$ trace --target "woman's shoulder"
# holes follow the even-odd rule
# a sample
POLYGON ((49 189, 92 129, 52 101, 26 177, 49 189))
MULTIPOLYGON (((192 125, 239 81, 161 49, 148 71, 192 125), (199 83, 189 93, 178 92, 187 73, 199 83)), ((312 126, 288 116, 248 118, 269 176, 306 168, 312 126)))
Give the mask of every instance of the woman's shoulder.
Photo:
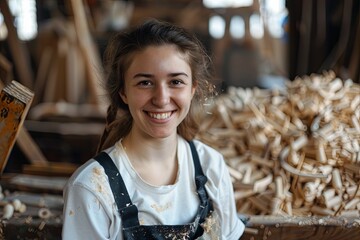
MULTIPOLYGON (((103 185, 108 183, 107 176, 104 169, 100 164, 99 162, 95 160, 95 155, 94 157, 90 159, 79 167, 76 170, 71 176, 68 181, 67 185, 72 185, 81 186, 85 188, 91 188, 91 189, 95 188, 100 185, 99 184, 103 185)), ((110 153, 112 149, 109 149, 104 152, 110 153)))
POLYGON ((106 174, 104 169, 96 160, 92 158, 85 163, 76 170, 69 179, 64 189, 64 192, 71 192, 78 191, 90 193, 95 196, 98 200, 106 202, 111 202, 113 198, 107 175, 106 174))
MULTIPOLYGON (((93 157, 84 163, 76 169, 69 179, 68 182, 72 184, 86 184, 93 183, 96 178, 99 178, 99 176, 106 176, 105 172, 103 168, 98 161, 95 160, 96 156, 95 154, 93 157)), ((106 153, 110 155, 114 151, 114 147, 112 147, 105 150, 103 151, 106 153)))
POLYGON ((90 184, 92 179, 96 173, 101 172, 102 168, 100 164, 94 159, 90 159, 86 162, 76 169, 69 179, 67 184, 70 185, 74 185, 85 186, 90 184))

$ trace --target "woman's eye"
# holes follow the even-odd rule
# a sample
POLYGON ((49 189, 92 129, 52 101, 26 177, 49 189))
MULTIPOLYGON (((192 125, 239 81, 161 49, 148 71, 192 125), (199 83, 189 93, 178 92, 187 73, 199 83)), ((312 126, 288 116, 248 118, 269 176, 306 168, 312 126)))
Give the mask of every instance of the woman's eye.
POLYGON ((137 84, 140 86, 150 86, 151 85, 151 81, 147 80, 142 80, 144 81, 141 81, 137 84))
POLYGON ((171 83, 173 85, 179 85, 183 84, 183 81, 179 80, 172 80, 171 83))

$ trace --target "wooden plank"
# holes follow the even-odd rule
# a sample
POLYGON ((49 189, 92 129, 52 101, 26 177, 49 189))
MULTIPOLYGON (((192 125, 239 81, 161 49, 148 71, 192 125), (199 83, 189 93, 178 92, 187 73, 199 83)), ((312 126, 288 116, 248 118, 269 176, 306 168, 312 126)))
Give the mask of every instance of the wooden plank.
POLYGON ((5 197, 2 201, 5 202, 11 202, 16 199, 20 200, 20 201, 28 206, 32 206, 36 207, 47 208, 54 210, 56 209, 60 211, 63 209, 63 199, 62 195, 56 194, 48 194, 44 193, 42 194, 18 191, 10 194, 5 197))
POLYGON ((50 70, 52 61, 54 61, 56 56, 53 49, 51 47, 47 46, 42 51, 39 63, 35 82, 34 87, 34 92, 38 93, 34 97, 33 105, 37 105, 38 103, 42 102, 43 94, 44 96, 43 91, 44 91, 47 83, 48 77, 47 77, 50 70))
POLYGON ((79 166, 76 164, 69 163, 65 162, 48 162, 48 164, 46 165, 35 164, 29 165, 24 165, 23 168, 23 173, 26 174, 31 174, 47 176, 71 176, 71 175, 79 166))
POLYGON ((81 99, 84 94, 84 90, 86 85, 85 78, 85 61, 82 57, 80 49, 77 45, 76 38, 76 32, 73 26, 69 24, 67 32, 67 38, 69 43, 68 47, 69 49, 66 56, 66 76, 65 81, 66 87, 66 98, 68 102, 75 104, 80 104, 82 99, 81 99))
POLYGON ((105 117, 106 112, 100 110, 98 105, 92 104, 74 104, 65 102, 60 102, 55 103, 51 102, 45 103, 40 103, 33 107, 32 108, 30 114, 29 112, 29 117, 33 120, 40 120, 47 117, 56 116, 68 117, 73 119, 90 118, 95 118, 103 120, 105 117))
POLYGON ((85 9, 83 1, 75 0, 70 0, 70 2, 73 13, 75 27, 80 50, 82 52, 88 76, 88 85, 90 93, 90 102, 100 106, 100 102, 99 97, 104 95, 102 89, 99 84, 102 78, 101 67, 102 69, 101 59, 93 41, 89 29, 86 17, 85 9))
POLYGON ((21 127, 17 141, 17 143, 22 151, 30 162, 33 164, 42 165, 40 166, 48 165, 48 162, 46 158, 42 152, 39 147, 33 139, 25 127, 21 127))
POLYGON ((13 146, 19 133, 32 102, 34 96, 33 92, 16 81, 13 81, 3 89, 0 94, 0 173, 2 173, 6 165, 9 156, 13 146))
POLYGON ((1 186, 5 189, 13 191, 21 191, 35 193, 45 193, 62 194, 63 189, 69 177, 59 176, 40 176, 25 174, 12 174, 6 173, 1 176, 1 186))
MULTIPOLYGON (((46 165, 47 161, 40 149, 30 135, 24 125, 20 130, 19 134, 17 138, 17 143, 22 151, 31 163, 36 164, 34 163, 41 165, 46 165)), ((4 87, 0 80, 0 86, 1 90, 4 87)))
MULTIPOLYGON (((0 83, 2 80, 5 84, 9 84, 11 81, 13 77, 12 70, 13 70, 13 66, 12 65, 5 56, 0 53, 0 83)), ((0 86, 2 89, 1 85, 0 86)))
POLYGON ((46 82, 44 86, 44 93, 42 101, 45 102, 56 102, 55 96, 57 91, 56 90, 57 83, 56 82, 58 79, 59 70, 58 66, 60 61, 59 54, 57 50, 56 49, 53 53, 52 57, 53 57, 51 65, 49 67, 48 78, 47 76, 46 82))
POLYGON ((301 29, 299 39, 299 48, 300 48, 297 67, 297 72, 300 74, 306 74, 308 71, 308 66, 311 41, 311 31, 312 23, 311 25, 312 19, 312 11, 313 13, 312 1, 303 1, 302 9, 301 14, 301 29))
POLYGON ((354 44, 352 53, 350 59, 349 68, 349 72, 350 78, 354 80, 356 82, 360 83, 360 72, 359 68, 360 62, 360 48, 359 44, 355 44, 360 42, 360 15, 358 15, 358 18, 357 29, 354 44))

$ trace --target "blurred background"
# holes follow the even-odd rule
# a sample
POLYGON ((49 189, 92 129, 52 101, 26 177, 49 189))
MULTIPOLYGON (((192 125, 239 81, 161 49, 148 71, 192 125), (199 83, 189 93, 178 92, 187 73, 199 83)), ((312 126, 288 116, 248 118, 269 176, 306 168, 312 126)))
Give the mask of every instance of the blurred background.
MULTIPOLYGON (((234 185, 238 212, 252 215, 252 223, 256 225, 256 215, 261 215, 256 229, 246 229, 244 239, 324 239, 327 234, 333 239, 354 239, 359 233, 360 200, 359 179, 360 147, 360 87, 360 64, 360 1, 354 0, 121 0, 0 0, 0 90, 0 158, 0 205, 4 206, 0 221, 0 239, 60 239, 62 223, 62 190, 67 179, 77 167, 94 156, 104 127, 107 104, 101 84, 104 80, 102 59, 105 48, 112 35, 136 25, 149 18, 155 18, 179 25, 194 33, 201 40, 213 62, 221 107, 215 109, 214 114, 203 123, 201 137, 204 142, 219 147, 229 167, 234 185), (328 175, 334 174, 333 166, 343 174, 344 186, 336 184, 347 191, 335 196, 335 189, 329 189, 334 193, 327 199, 337 201, 335 205, 326 209, 320 195, 323 190, 315 189, 313 193, 319 195, 320 210, 316 204, 302 199, 308 189, 306 184, 279 166, 278 155, 283 144, 293 144, 295 134, 309 134, 325 124, 333 127, 325 151, 323 142, 312 151, 306 171, 312 171, 318 149, 323 150, 322 157, 327 156, 328 175), (296 215, 305 218, 290 218, 283 220, 284 226, 294 222, 289 228, 282 227, 270 214, 276 214, 273 196, 283 178, 287 202, 282 204, 283 209, 277 214, 291 216, 296 215), (314 206, 311 214, 338 216, 342 208, 349 211, 340 216, 355 217, 355 221, 322 219, 317 222, 308 219, 310 206, 314 206), (16 198, 26 204, 27 210, 16 210, 13 217, 5 217, 5 209, 16 198), (13 99, 30 99, 32 93, 32 101, 19 107, 11 106, 13 99), (293 83, 292 92, 295 97, 280 93, 289 83, 293 83), (234 170, 238 160, 246 159, 252 163, 245 162, 246 168, 234 170), (346 134, 353 134, 352 145, 348 142, 339 144, 334 138, 349 140, 346 134), (319 81, 330 77, 338 76, 330 85, 319 81), (17 81, 28 89, 20 88, 11 81, 17 81), (290 182, 287 178, 295 179, 289 191, 290 182), (313 76, 324 73, 324 77, 313 76), (333 227, 334 220, 339 228, 333 227), (340 129, 339 122, 345 122, 340 129), (315 228, 311 223, 319 223, 315 228), (234 101, 234 92, 238 100, 234 101), (249 157, 250 151, 255 157, 249 157)), ((316 179, 312 186, 319 186, 320 179, 316 179)))
POLYGON ((100 84, 103 79, 102 68, 102 56, 109 37, 116 32, 125 30, 149 18, 156 18, 177 24, 195 33, 205 46, 214 63, 216 78, 222 92, 226 92, 229 86, 248 88, 283 88, 285 80, 292 80, 297 77, 332 69, 341 79, 351 79, 355 82, 359 82, 360 28, 359 20, 360 2, 353 0, 286 1, 282 0, 143 0, 124 1, 116 0, 88 0, 84 1, 68 0, 2 0, 0 4, 0 43, 1 81, 5 85, 14 79, 34 91, 35 95, 24 125, 37 147, 32 154, 15 144, 4 172, 25 172, 38 171, 25 166, 38 161, 33 155, 39 156, 49 162, 60 162, 79 165, 95 154, 97 144, 103 128, 106 104, 100 84))

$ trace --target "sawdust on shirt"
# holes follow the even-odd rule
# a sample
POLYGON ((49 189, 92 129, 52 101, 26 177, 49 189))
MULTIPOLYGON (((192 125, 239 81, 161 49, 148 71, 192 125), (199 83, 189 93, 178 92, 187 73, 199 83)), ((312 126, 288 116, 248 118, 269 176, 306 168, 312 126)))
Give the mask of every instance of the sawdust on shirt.
MULTIPOLYGON (((105 173, 104 169, 101 167, 94 167, 92 170, 91 182, 93 183, 94 190, 96 194, 94 195, 102 195, 102 196, 105 201, 106 202, 111 205, 114 203, 111 190, 109 186, 107 175, 105 173)), ((99 204, 100 204, 98 198, 94 200, 99 204)))

